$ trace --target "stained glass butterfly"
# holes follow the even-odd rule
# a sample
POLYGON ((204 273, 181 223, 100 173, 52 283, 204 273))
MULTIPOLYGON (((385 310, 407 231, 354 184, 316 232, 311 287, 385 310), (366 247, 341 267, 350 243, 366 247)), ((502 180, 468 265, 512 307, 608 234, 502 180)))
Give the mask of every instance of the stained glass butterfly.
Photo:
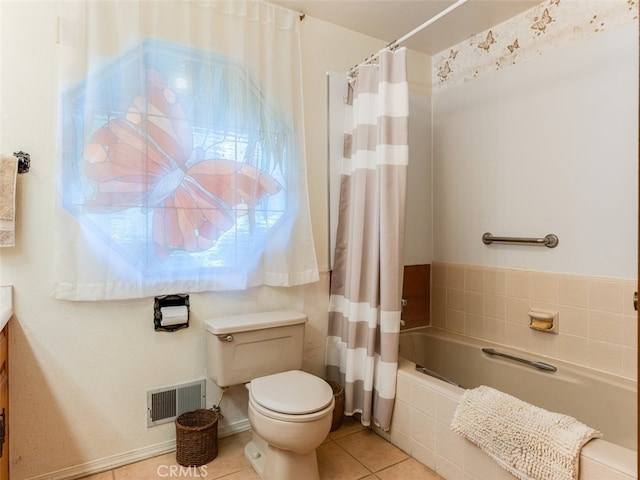
POLYGON ((206 159, 202 149, 194 148, 193 131, 184 111, 163 75, 155 71, 148 71, 146 95, 135 97, 123 118, 110 119, 94 133, 83 149, 84 174, 95 183, 95 193, 84 202, 84 211, 92 213, 106 213, 132 208, 153 209, 152 236, 156 254, 163 259, 174 250, 193 252, 209 249, 222 234, 234 226, 238 216, 250 214, 258 203, 282 188, 271 175, 243 162, 220 158, 206 159))

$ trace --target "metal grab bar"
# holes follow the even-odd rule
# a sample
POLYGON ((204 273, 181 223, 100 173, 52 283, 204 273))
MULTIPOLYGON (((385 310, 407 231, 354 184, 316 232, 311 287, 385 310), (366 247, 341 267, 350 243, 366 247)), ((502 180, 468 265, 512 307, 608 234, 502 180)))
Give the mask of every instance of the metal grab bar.
POLYGON ((543 370, 553 372, 557 371, 557 368, 555 366, 542 362, 536 361, 532 361, 524 359, 503 353, 499 352, 492 348, 482 348, 482 351, 492 356, 497 356, 502 357, 523 363, 530 366, 543 370))
POLYGON ((420 372, 424 374, 428 375, 460 388, 466 388, 459 384, 435 372, 434 371, 422 366, 418 365, 416 365, 415 369, 420 372))
POLYGON ((549 234, 542 238, 505 237, 496 237, 489 232, 487 232, 482 235, 482 240, 485 245, 489 245, 495 242, 515 244, 522 244, 540 246, 545 246, 549 248, 554 248, 558 245, 559 241, 558 237, 554 234, 549 234))

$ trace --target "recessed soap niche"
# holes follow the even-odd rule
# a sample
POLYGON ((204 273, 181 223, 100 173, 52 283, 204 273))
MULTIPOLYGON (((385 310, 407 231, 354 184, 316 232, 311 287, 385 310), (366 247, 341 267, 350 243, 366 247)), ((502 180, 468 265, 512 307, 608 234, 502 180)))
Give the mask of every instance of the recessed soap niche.
POLYGON ((530 328, 541 332, 558 334, 559 330, 558 326, 559 320, 558 312, 533 309, 528 312, 530 320, 529 326, 530 328))

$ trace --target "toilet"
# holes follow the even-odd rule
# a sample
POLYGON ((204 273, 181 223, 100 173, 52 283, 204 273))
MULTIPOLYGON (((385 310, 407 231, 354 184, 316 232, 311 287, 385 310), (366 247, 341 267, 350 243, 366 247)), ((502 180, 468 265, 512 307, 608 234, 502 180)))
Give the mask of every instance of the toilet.
POLYGON ((252 440, 245 446, 244 455, 262 480, 319 480, 316 449, 324 440, 330 431, 335 403, 331 386, 324 380, 301 370, 303 360, 304 332, 307 317, 299 312, 287 311, 276 311, 217 318, 205 321, 207 332, 207 373, 220 388, 245 383, 249 392, 248 415, 252 430, 252 440))

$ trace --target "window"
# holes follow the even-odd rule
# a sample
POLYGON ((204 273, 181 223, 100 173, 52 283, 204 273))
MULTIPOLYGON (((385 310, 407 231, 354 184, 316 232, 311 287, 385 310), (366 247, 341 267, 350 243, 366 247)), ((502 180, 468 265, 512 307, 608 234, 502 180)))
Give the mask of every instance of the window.
POLYGON ((276 109, 267 103, 247 71, 229 59, 192 48, 147 38, 136 48, 122 55, 64 93, 62 99, 62 147, 63 207, 76 218, 95 241, 94 250, 106 256, 117 254, 129 268, 148 278, 172 280, 218 272, 243 273, 253 268, 262 254, 267 241, 285 221, 290 209, 288 189, 291 128, 279 119, 276 109))

